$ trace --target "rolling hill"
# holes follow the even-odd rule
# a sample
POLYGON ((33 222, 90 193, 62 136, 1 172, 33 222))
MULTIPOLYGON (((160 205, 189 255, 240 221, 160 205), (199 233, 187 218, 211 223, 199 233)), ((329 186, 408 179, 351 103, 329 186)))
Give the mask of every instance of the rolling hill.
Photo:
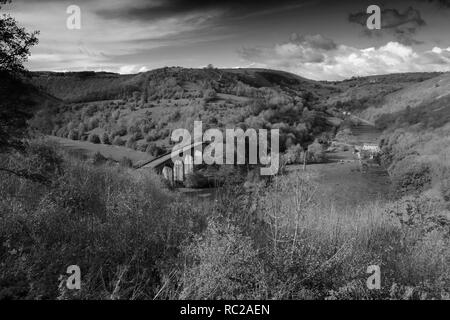
POLYGON ((262 69, 189 69, 177 67, 159 69, 133 75, 123 75, 101 72, 60 73, 44 72, 32 73, 28 83, 34 95, 41 97, 38 104, 43 106, 30 123, 41 132, 64 139, 70 139, 81 148, 89 144, 88 153, 105 149, 101 145, 113 145, 120 155, 133 152, 142 152, 139 157, 148 154, 149 158, 155 157, 171 148, 170 134, 174 129, 181 128, 192 130, 194 120, 201 120, 205 128, 279 128, 281 133, 281 152, 297 145, 306 146, 318 138, 327 140, 334 134, 339 126, 344 110, 377 123, 378 129, 393 132, 397 129, 420 128, 428 133, 447 124, 450 117, 449 101, 450 77, 449 73, 415 73, 382 75, 350 79, 337 82, 322 82, 310 80, 286 72, 262 69))
POLYGON ((412 84, 403 88, 403 89, 397 91, 386 95, 381 106, 377 107, 370 107, 362 113, 362 116, 372 121, 384 114, 395 113, 404 110, 408 107, 413 108, 420 106, 426 107, 429 103, 435 103, 442 99, 445 99, 450 93, 450 73, 445 73, 427 80, 412 84))
POLYGON ((187 69, 174 67, 159 69, 134 75, 121 75, 101 72, 63 73, 39 72, 33 73, 30 81, 31 85, 61 100, 40 111, 32 122, 33 127, 45 133, 68 139, 113 144, 140 151, 148 152, 155 156, 171 147, 170 134, 172 130, 179 128, 191 129, 195 120, 202 120, 205 130, 210 127, 225 128, 279 128, 282 133, 282 150, 293 144, 309 144, 320 134, 333 129, 331 115, 321 103, 326 97, 337 92, 334 86, 310 80, 285 72, 261 69, 187 69))

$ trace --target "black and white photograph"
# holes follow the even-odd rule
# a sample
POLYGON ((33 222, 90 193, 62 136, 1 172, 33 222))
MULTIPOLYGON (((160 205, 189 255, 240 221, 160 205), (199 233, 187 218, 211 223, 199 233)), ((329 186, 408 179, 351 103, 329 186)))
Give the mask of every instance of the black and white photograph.
POLYGON ((0 0, 0 309, 4 300, 77 300, 105 300, 138 301, 167 303, 167 319, 245 318, 256 319, 278 315, 277 302, 322 301, 325 308, 333 300, 450 300, 450 0, 341 1, 313 0, 0 0))

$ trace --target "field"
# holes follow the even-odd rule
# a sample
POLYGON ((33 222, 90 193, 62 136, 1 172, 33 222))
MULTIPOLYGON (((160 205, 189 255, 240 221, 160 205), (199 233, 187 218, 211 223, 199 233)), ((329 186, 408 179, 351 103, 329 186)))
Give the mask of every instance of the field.
POLYGON ((97 144, 92 143, 85 141, 76 141, 68 139, 57 137, 49 136, 49 140, 57 143, 63 148, 71 153, 80 155, 88 158, 92 158, 96 153, 100 153, 104 157, 113 161, 118 162, 125 158, 130 159, 134 165, 140 162, 150 160, 153 158, 147 153, 138 151, 123 147, 117 146, 97 144))
MULTIPOLYGON (((319 164, 308 164, 305 171, 319 187, 317 191, 322 197, 326 201, 343 209, 350 207, 361 206, 371 202, 389 200, 392 193, 392 186, 386 169, 381 166, 374 165, 370 166, 368 172, 361 172, 361 168, 356 156, 353 152, 355 146, 360 146, 366 143, 378 143, 381 132, 372 125, 365 122, 361 122, 360 119, 355 119, 355 123, 351 127, 351 138, 341 141, 333 141, 336 143, 344 143, 348 148, 346 151, 338 150, 328 154, 328 162, 319 164)), ((295 165, 293 166, 288 166, 288 171, 303 171, 302 165, 295 165)))

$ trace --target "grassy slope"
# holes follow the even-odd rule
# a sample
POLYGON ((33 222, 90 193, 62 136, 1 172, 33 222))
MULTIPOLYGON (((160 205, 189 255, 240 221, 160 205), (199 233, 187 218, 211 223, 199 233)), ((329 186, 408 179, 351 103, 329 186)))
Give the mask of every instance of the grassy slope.
POLYGON ((372 107, 367 109, 363 114, 370 120, 374 120, 382 114, 398 112, 404 110, 408 105, 412 108, 422 105, 426 105, 435 101, 441 99, 450 94, 450 74, 446 73, 428 80, 411 85, 401 90, 387 95, 381 108, 376 108, 372 107))
POLYGON ((56 142, 65 149, 70 151, 74 151, 81 154, 91 157, 98 152, 104 156, 104 157, 118 162, 124 158, 130 159, 134 164, 138 162, 147 160, 151 160, 153 158, 147 153, 138 151, 123 147, 117 146, 98 144, 91 143, 86 141, 76 141, 68 139, 58 137, 50 136, 49 139, 56 142))

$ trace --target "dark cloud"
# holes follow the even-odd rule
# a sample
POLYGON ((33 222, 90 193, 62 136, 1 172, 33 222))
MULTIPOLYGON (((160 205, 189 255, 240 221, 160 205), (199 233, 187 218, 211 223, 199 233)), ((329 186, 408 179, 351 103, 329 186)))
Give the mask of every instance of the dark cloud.
POLYGON ((442 7, 450 8, 450 0, 417 0, 423 2, 434 3, 442 7))
POLYGON ((159 1, 142 1, 137 4, 126 4, 122 10, 113 9, 102 9, 97 12, 101 17, 109 19, 130 19, 143 20, 147 21, 180 15, 199 12, 204 12, 208 10, 219 9, 234 15, 246 15, 261 12, 268 10, 278 10, 281 8, 296 5, 300 5, 307 1, 297 0, 208 0, 163 0, 159 1))
POLYGON ((385 9, 381 11, 381 30, 370 30, 366 28, 366 24, 367 20, 370 15, 365 12, 359 12, 354 14, 350 14, 348 18, 350 22, 359 24, 364 27, 364 34, 370 36, 379 35, 383 33, 392 34, 398 42, 408 45, 422 43, 414 38, 420 28, 426 25, 425 19, 423 20, 419 11, 411 7, 409 7, 403 14, 396 9, 385 9))

